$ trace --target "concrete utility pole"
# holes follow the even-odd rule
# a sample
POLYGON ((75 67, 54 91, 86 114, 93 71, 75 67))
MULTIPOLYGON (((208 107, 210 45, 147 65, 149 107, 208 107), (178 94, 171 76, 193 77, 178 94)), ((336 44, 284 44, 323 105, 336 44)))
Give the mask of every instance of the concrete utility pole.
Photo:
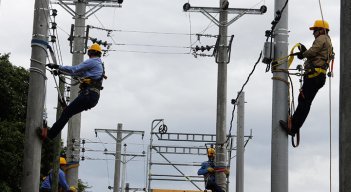
MULTIPOLYGON (((84 50, 85 46, 84 42, 85 38, 85 19, 86 8, 87 2, 80 0, 75 2, 76 6, 75 15, 74 17, 75 21, 75 26, 73 44, 72 66, 80 64, 84 58, 84 50)), ((73 140, 80 142, 81 115, 80 113, 73 116, 70 120, 68 124, 67 145, 67 158, 68 162, 79 162, 80 158, 79 153, 77 154, 74 153, 74 144, 73 140)), ((78 186, 78 165, 77 167, 73 167, 67 170, 67 180, 70 186, 78 186)), ((72 102, 78 95, 79 89, 78 85, 72 86, 71 85, 70 98, 72 102)))
MULTIPOLYGON (((103 7, 121 7, 122 0, 108 0, 104 1, 94 0, 51 0, 55 3, 58 4, 72 15, 75 20, 75 25, 73 38, 72 59, 72 65, 77 65, 83 62, 84 57, 85 43, 86 38, 85 33, 85 20, 90 16, 103 7), (93 6, 89 11, 86 11, 86 6, 93 6), (75 11, 68 6, 69 5, 75 5, 75 11)), ((80 142, 81 115, 80 113, 71 118, 68 124, 67 147, 67 157, 68 162, 79 163, 80 158, 78 153, 74 152, 76 151, 74 144, 76 142, 80 142)), ((67 172, 67 179, 69 184, 73 186, 78 186, 78 166, 70 168, 67 172)), ((79 86, 77 85, 71 87, 70 97, 72 101, 78 96, 79 86)))
MULTIPOLYGON (((286 132, 281 128, 279 124, 279 120, 287 120, 288 114, 288 83, 287 85, 288 79, 287 74, 283 72, 273 72, 273 89, 272 112, 272 124, 271 167, 271 192, 288 192, 288 136, 286 132)), ((275 47, 274 54, 274 59, 281 58, 288 55, 288 5, 284 11, 278 24, 273 32, 274 38, 275 47)), ((277 10, 281 10, 284 6, 286 0, 275 0, 275 9, 274 14, 277 10)), ((283 69, 287 69, 287 61, 277 67, 276 70, 283 69)))
MULTIPOLYGON (((225 167, 227 158, 225 146, 226 146, 227 137, 226 122, 227 91, 227 65, 229 62, 229 53, 228 40, 228 36, 227 29, 229 25, 238 19, 245 14, 261 14, 265 13, 267 9, 266 6, 262 6, 261 9, 240 9, 228 8, 230 3, 226 0, 219 0, 220 8, 200 7, 193 7, 188 3, 184 4, 183 9, 184 11, 195 12, 200 12, 203 14, 213 22, 219 27, 219 40, 218 53, 216 56, 216 61, 218 64, 217 91, 217 104, 216 127, 216 161, 215 159, 216 166, 225 167), (233 13, 238 15, 229 21, 228 20, 228 13, 233 13), (219 13, 219 21, 214 17, 209 13, 219 13)), ((216 181, 219 186, 226 191, 226 175, 222 172, 216 172, 216 181)))
MULTIPOLYGON (((228 34, 227 32, 228 26, 219 25, 219 34, 220 38, 219 42, 218 59, 218 65, 217 88, 217 104, 216 127, 216 158, 215 160, 216 166, 225 167, 226 165, 227 155, 224 142, 225 144, 227 137, 226 121, 227 91, 227 72, 228 56, 227 49, 228 51, 227 42, 227 38, 228 34)), ((226 185, 226 175, 222 172, 216 172, 216 181, 219 186, 227 192, 226 185)), ((221 10, 219 13, 219 23, 227 23, 228 19, 228 12, 225 10, 221 10)), ((227 0, 220 0, 220 7, 225 1, 227 0)))
POLYGON ((42 143, 35 131, 43 126, 43 114, 45 98, 45 86, 46 74, 45 67, 47 56, 47 51, 49 23, 49 4, 48 0, 35 0, 32 42, 32 47, 30 71, 29 89, 27 106, 26 127, 25 131, 24 154, 23 169, 22 192, 30 192, 39 191, 40 172, 41 154, 41 149, 42 143))
POLYGON ((127 163, 126 156, 126 150, 127 144, 122 145, 124 146, 124 151, 123 160, 122 175, 121 190, 121 192, 125 192, 125 188, 126 188, 125 184, 126 178, 126 167, 127 163))
POLYGON ((339 134, 339 145, 340 147, 339 152, 340 156, 339 169, 339 184, 340 192, 347 192, 351 191, 351 128, 351 98, 351 75, 350 77, 351 71, 351 2, 348 0, 341 0, 340 29, 340 68, 340 93, 339 108, 340 106, 339 123, 340 127, 339 134))
MULTIPOLYGON (((59 175, 60 161, 59 163, 61 148, 61 134, 60 132, 54 140, 53 151, 54 154, 53 159, 53 165, 52 184, 52 192, 58 192, 59 175)), ((60 102, 61 98, 61 95, 63 99, 65 88, 65 83, 61 81, 59 81, 59 87, 60 95, 58 95, 58 99, 56 116, 56 120, 58 120, 60 117, 63 110, 63 108, 60 102)))
MULTIPOLYGON (((121 173, 121 149, 122 149, 121 145, 124 140, 130 136, 134 134, 141 134, 143 140, 144 135, 144 131, 124 130, 122 130, 122 124, 119 123, 117 129, 118 130, 112 129, 95 129, 95 133, 97 134, 97 132, 104 132, 111 136, 116 142, 116 148, 115 161, 116 159, 115 166, 115 171, 114 186, 113 188, 114 192, 119 192, 120 186, 121 177, 120 171, 121 173), (117 133, 117 137, 116 137, 111 133, 117 133), (126 136, 123 137, 123 133, 126 133, 126 136)), ((110 153, 106 153, 104 154, 108 154, 110 153)), ((124 186, 120 187, 123 188, 124 186)), ((127 161, 123 162, 126 163, 126 162, 127 161)), ((125 153, 124 156, 126 155, 125 153)))
POLYGON ((121 146, 122 140, 122 125, 123 124, 119 123, 117 129, 117 135, 116 146, 115 163, 114 183, 113 192, 119 192, 120 183, 121 167, 121 156, 122 144, 121 146))
POLYGON ((245 94, 243 91, 239 96, 237 104, 238 105, 237 118, 237 135, 236 164, 236 192, 244 192, 244 142, 244 122, 245 102, 245 94))

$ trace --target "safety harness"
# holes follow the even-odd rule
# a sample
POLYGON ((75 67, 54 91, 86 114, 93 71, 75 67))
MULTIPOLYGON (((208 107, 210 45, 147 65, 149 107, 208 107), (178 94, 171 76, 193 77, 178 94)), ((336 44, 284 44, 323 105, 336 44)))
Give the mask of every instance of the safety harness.
POLYGON ((80 92, 87 89, 91 91, 93 91, 99 94, 101 92, 99 91, 103 89, 102 83, 103 81, 103 79, 107 79, 107 76, 105 76, 105 70, 104 63, 102 63, 103 72, 100 78, 96 79, 90 78, 92 77, 88 77, 80 79, 79 78, 80 86, 79 84, 80 92))

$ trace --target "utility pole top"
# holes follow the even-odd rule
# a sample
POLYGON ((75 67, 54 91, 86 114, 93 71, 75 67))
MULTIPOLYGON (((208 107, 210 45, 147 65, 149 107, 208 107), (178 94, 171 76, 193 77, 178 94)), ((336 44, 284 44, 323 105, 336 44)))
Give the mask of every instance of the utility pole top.
POLYGON ((225 1, 220 8, 210 7, 195 7, 190 5, 190 3, 185 3, 183 6, 183 10, 186 12, 199 12, 206 16, 208 18, 218 26, 228 26, 237 20, 241 17, 246 14, 263 14, 267 12, 267 7, 264 5, 261 6, 260 9, 255 9, 235 8, 229 8, 229 2, 225 1), (219 21, 213 16, 209 13, 220 13, 221 11, 225 11, 229 14, 237 14, 237 16, 233 18, 228 22, 219 21))

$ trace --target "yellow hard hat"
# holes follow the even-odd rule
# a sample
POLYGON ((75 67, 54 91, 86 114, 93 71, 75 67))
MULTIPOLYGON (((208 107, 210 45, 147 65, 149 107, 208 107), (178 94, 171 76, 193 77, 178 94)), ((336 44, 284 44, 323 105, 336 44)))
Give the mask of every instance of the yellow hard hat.
POLYGON ((77 192, 77 189, 73 186, 71 186, 70 189, 71 192, 77 192))
POLYGON ((97 51, 101 53, 102 51, 102 49, 99 44, 95 43, 93 44, 89 47, 88 51, 95 50, 93 51, 97 51))
POLYGON ((327 21, 323 20, 317 20, 313 23, 315 24, 311 27, 310 26, 310 30, 315 30, 317 28, 321 28, 329 30, 329 23, 327 21))
POLYGON ((207 153, 208 156, 214 156, 215 154, 215 149, 213 148, 208 148, 207 153))
POLYGON ((65 159, 66 158, 60 157, 60 165, 66 165, 67 163, 65 159))

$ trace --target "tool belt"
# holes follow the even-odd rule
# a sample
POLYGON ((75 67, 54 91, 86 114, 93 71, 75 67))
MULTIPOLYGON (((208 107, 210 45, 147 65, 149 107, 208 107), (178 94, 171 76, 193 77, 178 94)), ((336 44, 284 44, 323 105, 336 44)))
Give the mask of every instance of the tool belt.
POLYGON ((83 78, 85 79, 81 79, 80 82, 79 89, 80 87, 80 92, 84 90, 89 90, 95 92, 99 94, 101 89, 103 89, 102 84, 102 80, 96 80, 89 78, 83 78))

